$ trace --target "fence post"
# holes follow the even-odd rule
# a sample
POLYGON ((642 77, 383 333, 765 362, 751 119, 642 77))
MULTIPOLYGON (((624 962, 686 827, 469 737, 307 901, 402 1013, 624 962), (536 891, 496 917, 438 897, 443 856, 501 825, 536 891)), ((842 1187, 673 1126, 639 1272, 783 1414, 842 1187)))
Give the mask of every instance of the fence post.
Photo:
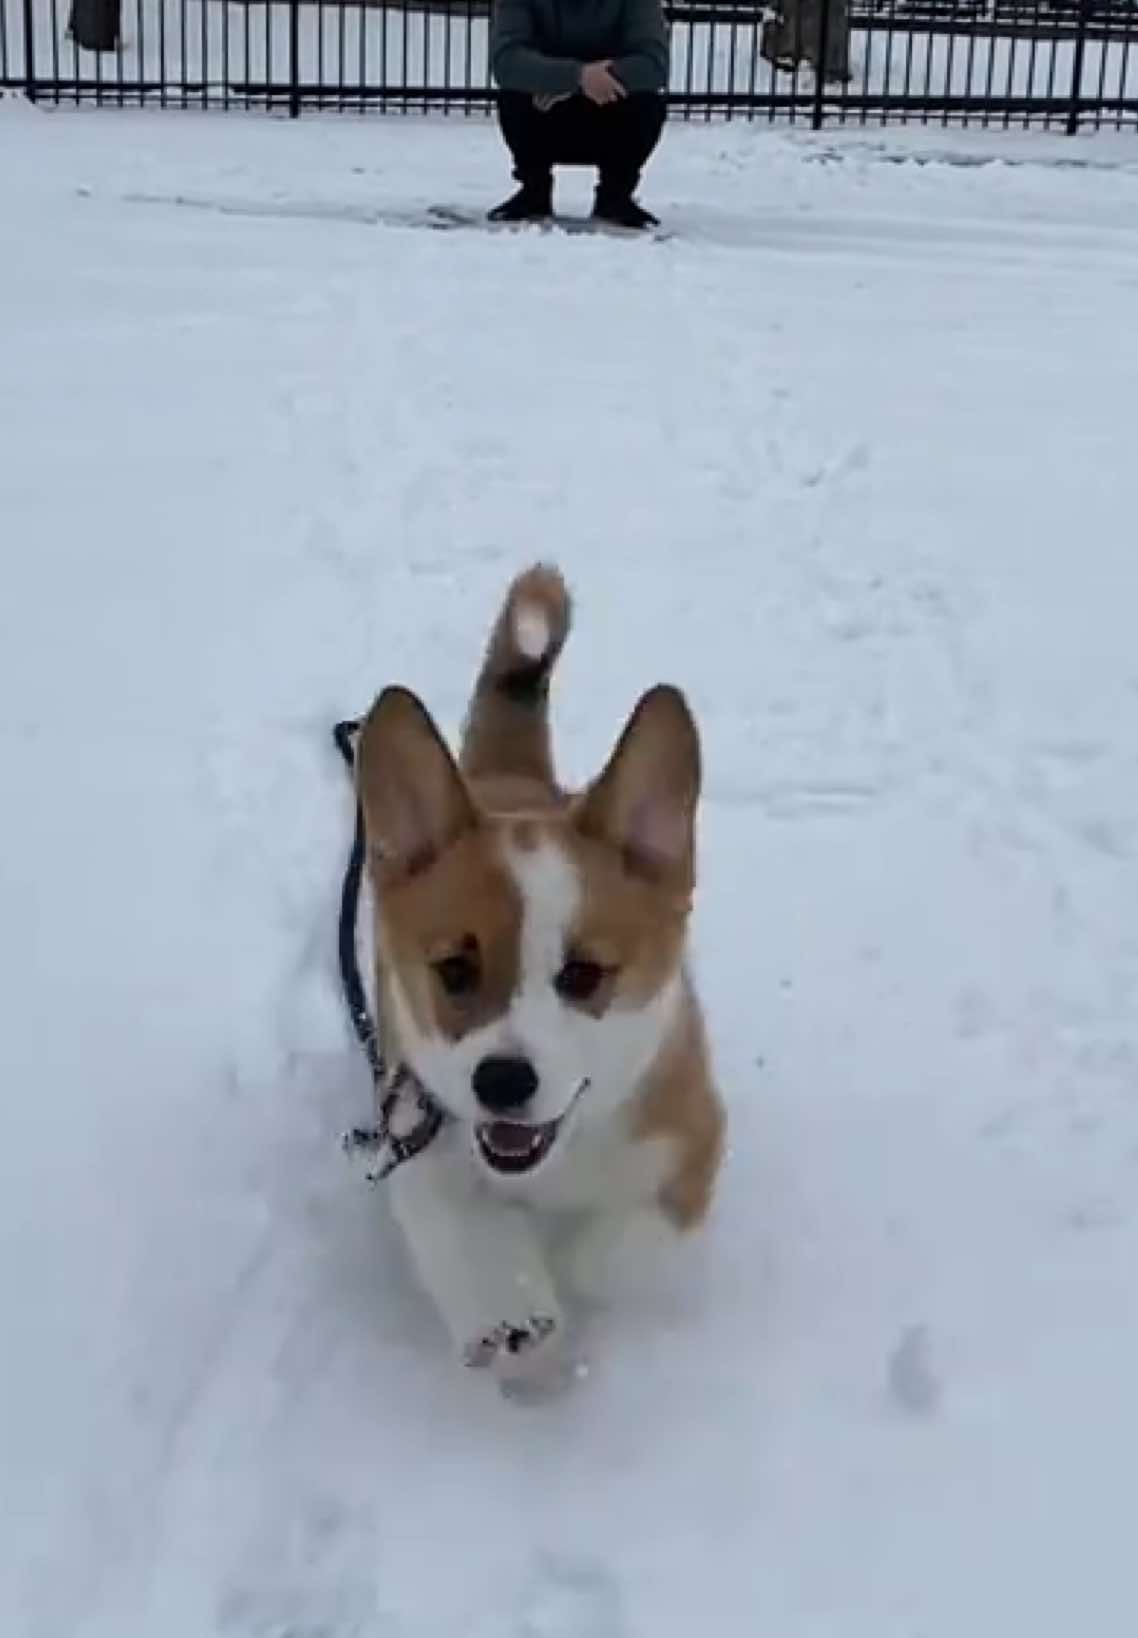
MULTIPOLYGON (((294 119, 299 117, 301 111, 300 86, 300 0, 289 0, 289 118, 294 119)), ((365 27, 362 19, 359 27, 365 27)))
POLYGON ((811 125, 814 131, 822 130, 824 120, 824 100, 827 75, 831 18, 831 0, 821 0, 817 57, 815 68, 816 79, 814 101, 811 125))
POLYGON ((25 92, 28 100, 34 102, 36 97, 35 26, 33 12, 33 0, 24 0, 23 11, 25 92))
POLYGON ((1091 0, 1079 0, 1077 30, 1074 47, 1071 88, 1065 134, 1072 136, 1078 135, 1080 120, 1079 104, 1081 100, 1087 38, 1087 25, 1089 20, 1091 0))

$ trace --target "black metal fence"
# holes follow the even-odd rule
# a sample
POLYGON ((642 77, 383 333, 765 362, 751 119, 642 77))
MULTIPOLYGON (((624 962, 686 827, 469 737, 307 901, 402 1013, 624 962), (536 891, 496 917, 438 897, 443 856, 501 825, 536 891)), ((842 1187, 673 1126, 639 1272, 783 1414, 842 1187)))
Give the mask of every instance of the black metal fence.
MULTIPOLYGON (((1138 0, 698 0, 669 6, 673 35, 671 102, 680 117, 740 116, 812 125, 890 123, 1138 130, 1138 0)), ((47 103, 266 109, 298 114, 303 110, 478 112, 491 105, 485 0, 0 0, 0 86, 47 103), (92 29, 101 30, 104 49, 91 51, 92 29)))

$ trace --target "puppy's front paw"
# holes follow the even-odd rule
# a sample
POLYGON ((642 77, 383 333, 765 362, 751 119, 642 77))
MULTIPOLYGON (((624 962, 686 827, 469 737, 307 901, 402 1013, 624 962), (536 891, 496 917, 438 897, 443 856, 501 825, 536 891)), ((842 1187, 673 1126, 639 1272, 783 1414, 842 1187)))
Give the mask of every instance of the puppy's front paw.
POLYGON ((504 1393, 512 1397, 538 1396, 556 1385, 561 1357, 562 1328, 558 1319, 548 1314, 529 1315, 523 1322, 501 1322, 474 1339, 463 1351, 463 1363, 474 1369, 491 1369, 504 1393))
POLYGON ((468 1344, 463 1353, 463 1363, 472 1368, 483 1368, 506 1361, 520 1361, 525 1355, 542 1346, 557 1330, 557 1322, 551 1315, 532 1315, 522 1323, 501 1322, 468 1344))

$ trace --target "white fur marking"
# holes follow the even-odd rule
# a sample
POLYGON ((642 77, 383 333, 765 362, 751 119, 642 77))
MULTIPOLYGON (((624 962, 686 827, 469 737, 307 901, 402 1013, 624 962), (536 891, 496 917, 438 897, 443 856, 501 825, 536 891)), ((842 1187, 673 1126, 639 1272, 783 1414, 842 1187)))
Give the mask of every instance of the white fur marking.
POLYGON ((545 612, 536 604, 521 603, 513 613, 514 640, 519 651, 530 660, 540 660, 550 646, 551 634, 549 622, 545 612))
POLYGON ((523 902, 518 1004, 546 1002, 553 980, 563 964, 570 935, 580 905, 581 893, 577 872, 568 854, 558 844, 548 841, 531 850, 508 849, 507 862, 519 888, 523 902))

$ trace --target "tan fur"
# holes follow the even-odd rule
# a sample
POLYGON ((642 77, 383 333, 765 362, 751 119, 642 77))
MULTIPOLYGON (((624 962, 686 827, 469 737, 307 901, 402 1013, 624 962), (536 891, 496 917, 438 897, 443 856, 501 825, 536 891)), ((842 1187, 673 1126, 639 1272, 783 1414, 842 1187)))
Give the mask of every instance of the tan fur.
POLYGON ((515 642, 514 621, 519 610, 530 608, 544 616, 549 626, 551 641, 546 662, 547 675, 555 663, 568 633, 572 606, 563 578, 555 568, 539 564, 515 580, 493 628, 464 729, 459 764, 470 781, 513 775, 534 783, 548 793, 556 787, 549 737, 547 712, 518 703, 500 692, 499 679, 528 661, 515 642))
POLYGON ((434 1023, 442 1034, 453 1039, 503 1013, 518 982, 517 961, 522 908, 515 883, 504 867, 491 825, 480 824, 459 838, 429 870, 398 881, 383 895, 381 973, 397 975, 411 1009, 423 1029, 434 1023), (430 964, 461 952, 466 941, 477 941, 483 981, 473 997, 449 998, 435 981, 430 964))
MULTIPOLYGON (((465 728, 460 771, 422 704, 403 690, 386 690, 368 716, 359 745, 359 781, 377 901, 381 984, 395 974, 418 1025, 454 1039, 504 1013, 517 984, 522 905, 515 882, 504 865, 505 846, 527 851, 552 838, 573 858, 582 887, 582 906, 566 952, 614 973, 582 1007, 599 1018, 610 1008, 643 1007, 682 968, 685 932, 694 884, 694 820, 699 784, 699 746, 687 707, 675 690, 655 689, 641 700, 602 775, 576 798, 559 791, 552 766, 545 695, 524 705, 501 691, 500 680, 527 660, 514 643, 514 616, 521 605, 539 608, 548 622, 554 659, 566 639, 571 605, 558 572, 539 566, 514 582, 492 634, 465 728), (430 965, 469 946, 479 950, 483 978, 475 996, 447 997, 430 965), (654 807, 645 796, 663 782, 670 798, 654 807)), ((724 1114, 712 1081, 699 1003, 685 974, 679 1017, 630 1107, 635 1139, 667 1138, 676 1163, 660 1188, 659 1205, 678 1228, 692 1228, 707 1212, 723 1147, 724 1114)), ((386 992, 381 1003, 390 1038, 394 1009, 386 992)))
POLYGON ((389 687, 379 696, 363 724, 357 749, 357 785, 365 819, 369 864, 378 892, 382 896, 402 880, 425 873, 441 859, 446 850, 478 822, 473 798, 431 717, 416 696, 404 688, 389 687))
POLYGON ((586 835, 597 837, 620 855, 626 872, 655 883, 665 894, 683 893, 688 899, 694 885, 695 816, 701 776, 698 737, 688 708, 678 690, 658 685, 642 697, 629 720, 603 773, 577 801, 577 823, 586 835), (668 806, 647 800, 644 792, 660 785, 668 788, 668 806))
MULTIPOLYGON (((582 886, 582 904, 573 938, 578 954, 620 972, 619 999, 627 1005, 643 1005, 662 988, 680 964, 690 897, 684 885, 663 889, 626 870, 619 853, 579 831, 579 815, 562 826, 562 840, 577 866, 582 886)), ((601 1012, 616 998, 601 991, 602 1006, 589 1003, 589 1010, 601 1012)))
POLYGON ((723 1152, 725 1129, 724 1111, 711 1075, 704 1026, 696 997, 685 980, 683 1012, 675 1035, 651 1071, 637 1099, 632 1121, 635 1136, 647 1140, 663 1137, 671 1141, 676 1157, 676 1167, 661 1189, 659 1199, 661 1207, 681 1231, 696 1227, 708 1213, 723 1152))

